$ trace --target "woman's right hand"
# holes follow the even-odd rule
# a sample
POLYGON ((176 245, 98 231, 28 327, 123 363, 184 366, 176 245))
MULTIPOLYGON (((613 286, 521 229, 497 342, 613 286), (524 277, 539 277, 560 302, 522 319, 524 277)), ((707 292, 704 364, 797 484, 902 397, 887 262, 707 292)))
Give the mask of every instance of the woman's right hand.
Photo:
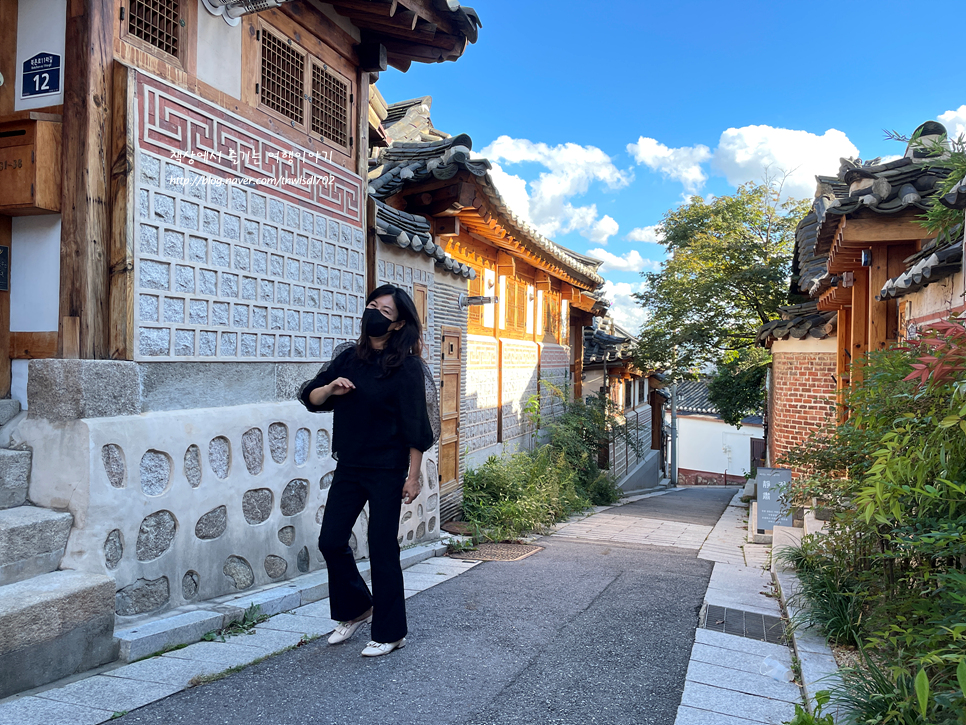
POLYGON ((316 406, 321 406, 330 396, 335 395, 340 396, 352 391, 355 387, 351 381, 343 377, 339 377, 328 384, 315 389, 309 394, 309 402, 316 406))
POLYGON ((348 379, 343 377, 339 377, 334 380, 327 386, 329 395, 343 395, 349 392, 355 388, 354 384, 348 379))

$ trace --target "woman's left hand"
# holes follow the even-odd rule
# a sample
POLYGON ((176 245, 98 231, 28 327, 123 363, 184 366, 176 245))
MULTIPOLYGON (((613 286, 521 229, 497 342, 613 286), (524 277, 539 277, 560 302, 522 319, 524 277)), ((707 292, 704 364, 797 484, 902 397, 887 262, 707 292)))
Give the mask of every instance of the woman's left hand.
POLYGON ((409 504, 413 502, 420 492, 421 485, 418 479, 407 478, 402 490, 403 503, 409 504))

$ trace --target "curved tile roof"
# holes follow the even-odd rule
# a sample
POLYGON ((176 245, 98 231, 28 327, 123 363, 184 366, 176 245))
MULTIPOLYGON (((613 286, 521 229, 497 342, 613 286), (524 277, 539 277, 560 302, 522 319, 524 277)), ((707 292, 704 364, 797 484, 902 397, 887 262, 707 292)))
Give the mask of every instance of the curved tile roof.
MULTIPOLYGON (((801 291, 815 297, 837 283, 837 278, 827 271, 828 257, 840 218, 849 215, 891 215, 909 211, 926 211, 935 202, 938 184, 949 174, 949 170, 933 165, 936 155, 910 143, 903 158, 883 163, 877 158, 864 163, 861 159, 842 159, 837 176, 817 176, 816 196, 811 210, 801 221, 796 230, 796 248, 793 266, 794 284, 801 291)), ((927 122, 917 130, 924 138, 941 139, 946 129, 936 122, 927 122)), ((942 198, 942 203, 957 203, 960 195, 966 207, 966 192, 959 191, 942 198)))
POLYGON ((444 249, 433 241, 430 224, 424 217, 395 209, 376 199, 376 217, 374 221, 376 235, 385 243, 397 246, 415 253, 421 253, 433 259, 436 266, 447 272, 470 279, 475 279, 477 273, 473 268, 459 262, 446 253, 444 249))
POLYGON ((479 187, 498 216, 499 223, 512 237, 535 253, 548 257, 573 276, 584 279, 589 287, 596 288, 603 284, 603 279, 596 271, 603 262, 571 251, 543 236, 510 210, 489 174, 490 162, 482 158, 472 158, 472 140, 467 134, 459 135, 438 141, 394 143, 380 151, 377 159, 370 162, 368 191, 370 196, 383 200, 402 190, 408 185, 430 180, 448 180, 464 170, 479 181, 479 187))
POLYGON ((807 303, 779 308, 781 319, 768 322, 760 327, 756 340, 757 344, 770 348, 775 340, 785 340, 789 338, 800 339, 808 338, 825 339, 836 332, 837 322, 837 313, 833 311, 818 311, 817 302, 813 301, 807 303))

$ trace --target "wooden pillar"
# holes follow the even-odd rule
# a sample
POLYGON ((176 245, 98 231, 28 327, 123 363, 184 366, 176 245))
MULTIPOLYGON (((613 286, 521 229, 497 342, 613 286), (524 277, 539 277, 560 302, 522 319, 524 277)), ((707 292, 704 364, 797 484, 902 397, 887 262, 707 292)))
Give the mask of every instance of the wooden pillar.
POLYGON ((109 358, 109 263, 111 239, 110 230, 110 154, 112 147, 111 107, 114 3, 68 0, 64 68, 64 118, 69 121, 63 125, 63 180, 60 279, 60 348, 64 356, 73 354, 86 359, 109 358))
POLYGON ((0 70, 4 75, 4 83, 0 88, 0 116, 13 114, 15 106, 15 75, 17 71, 16 62, 18 15, 18 0, 0 0, 0 70))
POLYGON ((366 295, 370 294, 378 285, 377 272, 378 241, 375 230, 375 224, 377 213, 376 201, 370 197, 367 197, 365 226, 367 243, 366 250, 366 295))
POLYGON ((890 317, 895 317, 895 300, 876 300, 879 293, 889 278, 888 271, 888 247, 878 246, 871 249, 872 257, 871 264, 868 268, 869 283, 868 288, 869 320, 869 329, 868 350, 885 350, 890 340, 889 332, 896 329, 896 322, 890 323, 890 317))
POLYGON ((859 268, 853 273, 854 277, 852 292, 851 325, 851 335, 850 348, 852 368, 852 383, 862 379, 861 367, 864 363, 864 357, 868 349, 869 313, 869 274, 867 268, 859 268))
POLYGON ((120 360, 134 360, 134 232, 135 184, 132 178, 134 166, 134 113, 135 71, 117 63, 113 68, 111 175, 110 193, 111 203, 109 292, 110 316, 110 358, 120 360))
POLYGON ((574 338, 572 341, 572 348, 574 357, 573 372, 574 387, 573 387, 575 399, 582 399, 582 382, 581 378, 583 373, 583 327, 580 319, 577 325, 572 327, 574 338))
POLYGON ((851 381, 850 365, 851 361, 851 308, 846 307, 838 310, 837 329, 837 344, 836 377, 838 418, 839 422, 844 422, 847 416, 845 405, 844 393, 849 388, 851 381))

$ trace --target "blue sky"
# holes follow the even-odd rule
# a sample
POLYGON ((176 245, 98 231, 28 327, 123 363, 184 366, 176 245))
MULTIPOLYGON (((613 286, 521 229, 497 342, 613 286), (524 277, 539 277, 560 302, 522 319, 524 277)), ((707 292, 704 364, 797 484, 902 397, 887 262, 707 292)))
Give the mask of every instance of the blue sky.
POLYGON ((871 157, 902 154, 903 145, 883 139, 885 127, 909 134, 924 120, 941 119, 953 133, 966 131, 966 89, 960 69, 966 5, 942 0, 921 7, 890 0, 876 3, 675 1, 661 2, 618 0, 594 3, 494 0, 474 0, 483 23, 479 40, 455 63, 416 65, 405 75, 391 68, 381 76, 378 87, 389 102, 431 94, 433 123, 444 132, 470 134, 475 149, 495 162, 494 177, 507 201, 546 235, 565 246, 606 259, 604 272, 618 321, 634 327, 642 318, 628 296, 641 282, 640 271, 654 268, 664 258, 653 228, 667 211, 692 193, 725 195, 742 182, 761 179, 766 169, 792 171, 787 185, 796 196, 812 196, 815 173, 835 174, 840 156, 871 157))

